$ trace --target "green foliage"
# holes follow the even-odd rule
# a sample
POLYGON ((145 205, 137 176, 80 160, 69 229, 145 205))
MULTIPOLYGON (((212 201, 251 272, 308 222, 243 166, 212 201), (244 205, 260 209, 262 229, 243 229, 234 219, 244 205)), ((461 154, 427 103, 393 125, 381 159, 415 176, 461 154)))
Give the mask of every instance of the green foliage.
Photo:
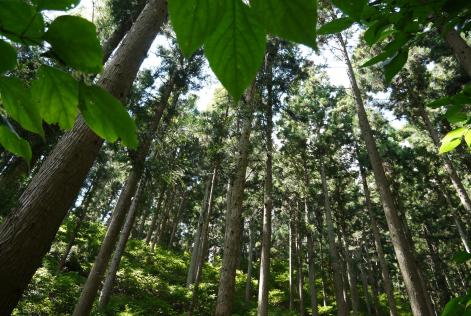
POLYGON ((386 82, 387 83, 391 82, 391 81, 394 77, 403 67, 407 61, 408 55, 408 50, 406 49, 398 52, 397 55, 390 59, 390 60, 384 67, 386 82))
POLYGON ((329 22, 325 24, 318 30, 318 34, 323 35, 338 33, 348 28, 352 25, 354 21, 350 18, 347 17, 343 18, 339 18, 329 22))
POLYGON ((87 111, 86 120, 95 132, 111 141, 122 138, 124 143, 134 148, 137 146, 135 127, 128 114, 117 100, 108 96, 100 87, 93 88, 98 95, 93 103, 79 104, 79 100, 90 100, 90 98, 79 98, 79 85, 86 81, 88 74, 98 74, 102 69, 103 53, 96 32, 94 24, 80 17, 67 15, 59 16, 49 24, 44 23, 42 10, 67 10, 77 6, 80 0, 35 0, 31 3, 23 0, 5 0, 0 2, 0 36, 6 38, 0 40, 0 53, 2 57, 0 64, 0 74, 4 74, 0 79, 0 110, 4 122, 0 139, 0 144, 8 150, 27 159, 31 159, 31 150, 28 143, 13 128, 13 124, 8 123, 10 119, 14 120, 23 128, 44 138, 43 120, 50 124, 57 124, 63 129, 70 129, 73 125, 80 108, 87 111), (39 51, 44 51, 44 47, 50 47, 50 51, 44 52, 37 76, 29 88, 30 83, 20 80, 17 76, 17 55, 16 48, 36 46, 39 51), (72 68, 76 71, 76 79, 61 68, 72 68), (60 68, 51 65, 60 64, 60 68), (46 41, 50 46, 45 45, 46 41))
POLYGON ((51 44, 54 53, 60 61, 78 70, 90 73, 97 73, 101 72, 103 55, 99 41, 96 35, 96 29, 94 24, 82 18, 74 16, 60 16, 51 23, 45 35, 45 40, 51 44))
POLYGON ((316 1, 310 0, 283 1, 279 0, 263 1, 252 1, 249 6, 241 0, 195 1, 170 0, 169 9, 170 18, 176 32, 178 40, 185 54, 189 55, 203 44, 205 49, 205 54, 213 71, 230 94, 237 100, 254 79, 263 61, 265 46, 266 34, 270 33, 278 36, 315 47, 316 1))
POLYGON ((91 129, 98 135, 113 142, 120 138, 127 147, 136 148, 138 143, 136 133, 136 127, 134 122, 122 106, 119 101, 106 91, 96 86, 87 86, 81 83, 79 92, 80 98, 80 103, 79 107, 85 120, 91 129))

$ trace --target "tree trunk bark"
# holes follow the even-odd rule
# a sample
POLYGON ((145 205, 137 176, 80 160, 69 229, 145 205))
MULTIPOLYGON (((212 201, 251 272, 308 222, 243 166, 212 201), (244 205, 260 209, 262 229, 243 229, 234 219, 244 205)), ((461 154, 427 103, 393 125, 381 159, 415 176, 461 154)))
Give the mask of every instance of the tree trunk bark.
POLYGON ((312 311, 312 316, 319 316, 317 296, 316 277, 315 263, 314 246, 315 240, 312 232, 309 232, 308 235, 307 247, 309 264, 308 268, 309 276, 309 280, 310 296, 312 311))
POLYGON ((371 299, 368 287, 368 280, 363 267, 361 262, 359 265, 360 273, 362 284, 364 294, 365 304, 367 312, 367 315, 372 315, 372 311, 370 301, 372 300, 371 299))
POLYGON ((342 229, 342 234, 344 237, 341 241, 343 240, 343 247, 345 255, 347 272, 347 277, 349 285, 352 305, 352 315, 358 316, 359 310, 359 296, 358 292, 357 285, 356 275, 354 267, 354 263, 352 260, 352 256, 353 254, 349 251, 345 233, 342 229))
MULTIPOLYGON (((365 203, 369 218, 370 218, 370 223, 376 250, 381 270, 384 287, 385 292, 387 296, 390 314, 390 316, 398 316, 398 313, 394 295, 393 285, 392 284, 387 263, 382 245, 380 233, 376 217, 373 211, 373 207, 371 202, 371 198, 367 180, 366 172, 364 168, 358 159, 360 167, 360 175, 362 183, 363 191, 365 198, 365 203)), ((359 154, 357 149, 357 156, 359 154)))
POLYGON ((466 42, 461 36, 459 32, 452 28, 446 32, 445 36, 445 40, 447 44, 451 47, 456 58, 470 78, 471 76, 471 49, 466 42))
POLYGON ((173 246, 174 240, 178 229, 178 225, 180 222, 183 209, 186 199, 186 191, 185 191, 182 196, 178 208, 177 212, 173 220, 172 225, 172 229, 170 235, 168 246, 169 248, 173 246))
POLYGON ((164 197, 166 192, 166 186, 167 185, 163 184, 162 185, 158 200, 157 205, 152 216, 151 222, 149 227, 148 230, 145 241, 148 246, 153 236, 153 235, 157 221, 160 209, 160 207, 163 202, 164 197))
POLYGON ((270 273, 270 253, 271 245, 272 223, 273 197, 273 177, 272 172, 273 140, 272 136, 273 130, 273 106, 272 102, 273 98, 272 87, 272 63, 276 49, 275 52, 268 51, 266 57, 266 63, 267 75, 269 82, 267 82, 268 100, 266 107, 266 124, 265 131, 266 153, 265 169, 264 192, 264 205, 262 219, 262 238, 259 281, 258 303, 257 316, 268 316, 268 294, 269 286, 268 282, 270 273))
POLYGON ((164 111, 167 105, 173 86, 173 75, 171 75, 162 92, 161 99, 156 105, 151 123, 146 133, 143 137, 140 145, 133 160, 133 166, 113 212, 112 219, 95 262, 85 283, 78 302, 75 307, 73 316, 89 315, 92 309, 93 303, 118 237, 131 204, 131 199, 136 193, 137 187, 144 171, 144 164, 149 152, 152 141, 157 131, 164 111))
POLYGON ((378 151, 363 103, 361 93, 356 80, 354 72, 345 43, 341 35, 338 35, 338 39, 342 47, 345 61, 347 66, 352 88, 357 106, 357 111, 362 137, 366 145, 370 162, 372 166, 377 186, 383 206, 391 238, 402 275, 409 295, 412 311, 415 316, 424 316, 431 315, 427 302, 427 291, 422 286, 416 263, 408 241, 405 236, 395 203, 382 164, 382 160, 378 151))
POLYGON ((155 231, 153 232, 153 236, 150 247, 151 248, 151 252, 154 252, 155 247, 158 243, 162 226, 162 222, 163 222, 166 210, 168 206, 169 201, 173 200, 172 199, 173 193, 171 188, 167 193, 167 194, 164 201, 159 205, 158 204, 158 209, 159 217, 158 222, 155 226, 155 231))
MULTIPOLYGON (((462 183, 450 158, 446 155, 440 155, 444 164, 444 167, 448 175, 451 182, 456 191, 461 203, 468 213, 471 214, 471 201, 469 196, 462 183)), ((434 127, 425 108, 422 105, 419 109, 419 113, 430 136, 437 149, 440 147, 440 140, 439 136, 434 127)))
MULTIPOLYGON (((0 304, 0 312, 7 314, 12 311, 48 250, 57 231, 72 202, 76 196, 101 147, 103 141, 87 127, 82 117, 79 117, 73 129, 63 136, 19 199, 19 207, 7 217, 0 227, 0 304)), ((114 57, 106 67, 99 80, 99 85, 121 100, 125 101, 138 70, 149 48, 167 17, 167 2, 163 0, 151 0, 144 9, 114 57)))
POLYGON ((297 227, 296 226, 297 257, 298 271, 297 276, 298 286, 299 308, 299 316, 305 316, 304 291, 304 271, 303 267, 304 257, 303 248, 304 230, 302 226, 301 220, 301 215, 299 209, 299 205, 300 204, 296 203, 296 219, 297 227))
POLYGON ((249 302, 251 298, 252 280, 253 257, 253 251, 255 239, 253 235, 254 231, 252 223, 249 223, 250 227, 249 232, 249 240, 248 259, 248 263, 247 274, 245 292, 245 302, 249 302))
POLYGON ((230 316, 232 308, 235 288, 235 279, 237 259, 240 253, 241 225, 242 205, 244 196, 246 176, 250 146, 250 136, 252 128, 252 121, 254 105, 255 83, 246 91, 242 109, 243 113, 242 130, 238 145, 237 161, 231 187, 230 198, 227 205, 226 226, 224 245, 224 250, 215 313, 216 316, 230 316))
POLYGON ((320 169, 324 199, 324 205, 326 220, 327 230, 328 234, 329 252, 332 266, 334 282, 334 288, 337 305, 337 314, 340 316, 348 316, 348 310, 347 305, 344 298, 343 291, 343 286, 344 288, 342 277, 341 275, 342 271, 339 260, 337 246, 335 240, 334 229, 331 210, 330 205, 327 183, 325 172, 325 168, 322 160, 320 164, 320 169))
POLYGON ((292 216, 290 216, 289 229, 289 308, 292 312, 294 309, 294 305, 295 285, 294 280, 295 276, 294 271, 294 267, 295 247, 296 249, 295 242, 295 230, 294 228, 295 224, 293 220, 292 216))
POLYGON ((108 273, 104 282, 99 301, 99 307, 104 308, 108 304, 111 293, 116 277, 117 272, 119 268, 119 265, 132 229, 136 216, 137 209, 139 208, 139 204, 143 194, 146 180, 143 178, 140 183, 137 191, 132 201, 129 212, 128 212, 124 226, 122 230, 112 259, 108 271, 108 273))

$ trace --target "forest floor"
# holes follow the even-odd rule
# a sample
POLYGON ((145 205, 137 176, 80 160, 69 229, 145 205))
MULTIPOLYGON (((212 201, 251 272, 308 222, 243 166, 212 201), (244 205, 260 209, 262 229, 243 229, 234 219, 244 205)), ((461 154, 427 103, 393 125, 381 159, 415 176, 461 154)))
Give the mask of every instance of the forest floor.
MULTIPOLYGON (((153 254, 143 240, 131 239, 128 243, 125 254, 122 259, 112 297, 106 310, 100 311, 95 306, 92 315, 116 315, 120 316, 143 315, 185 315, 191 300, 191 293, 185 285, 190 255, 157 247, 153 254)), ((95 223, 88 224, 79 237, 63 272, 58 270, 59 258, 65 247, 67 238, 66 231, 71 222, 67 221, 60 230, 57 239, 42 266, 36 273, 27 292, 12 315, 70 315, 80 294, 81 287, 85 281, 99 247, 100 241, 105 232, 105 227, 95 223)), ((289 311, 289 276, 286 262, 273 262, 270 296, 271 316, 299 314, 289 311)), ((193 315, 212 315, 216 299, 219 273, 218 263, 204 265, 203 274, 203 281, 200 285, 197 306, 193 315)), ((246 274, 238 269, 236 280, 235 315, 256 315, 256 290, 252 291, 252 298, 250 302, 244 301, 246 274)), ((335 306, 320 306, 320 315, 335 315, 335 306)), ((306 313, 310 312, 308 297, 308 286, 304 285, 306 313)), ((387 315, 385 297, 380 297, 382 312, 387 315)), ((255 279, 252 284, 253 289, 258 287, 255 279)), ((411 315, 404 311, 400 315, 411 315)), ((320 289, 322 280, 317 281, 320 289)), ((258 266, 254 266, 254 271, 258 271, 258 266)))

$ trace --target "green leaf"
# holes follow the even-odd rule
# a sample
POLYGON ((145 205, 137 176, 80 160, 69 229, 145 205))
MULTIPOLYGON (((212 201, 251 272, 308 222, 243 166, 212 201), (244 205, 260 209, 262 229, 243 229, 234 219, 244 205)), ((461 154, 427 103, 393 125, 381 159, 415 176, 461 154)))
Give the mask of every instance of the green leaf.
POLYGON ((171 22, 177 36, 177 39, 181 49, 186 56, 190 56, 194 52, 203 44, 205 40, 217 27, 220 22, 225 10, 226 0, 171 0, 167 3, 171 22))
POLYGON ((307 45, 313 48, 316 48, 316 40, 317 6, 317 1, 313 0, 252 0, 250 3, 264 25, 268 33, 270 33, 291 41, 307 45))
POLYGON ((29 90, 24 85, 22 81, 16 78, 6 77, 0 77, 0 94, 5 111, 24 128, 29 131, 39 134, 44 138, 44 132, 42 126, 42 121, 38 110, 32 101, 31 94, 29 90))
POLYGON ((340 18, 329 22, 325 24, 319 28, 318 33, 320 35, 333 34, 338 33, 350 27, 354 22, 354 20, 350 18, 340 18))
POLYGON ((458 146, 460 145, 461 141, 460 137, 459 139, 455 139, 448 142, 442 142, 442 144, 439 149, 439 154, 447 153, 448 152, 454 149, 458 146))
POLYGON ((366 62, 361 65, 361 67, 368 67, 376 64, 385 60, 391 56, 392 55, 388 52, 384 52, 372 58, 366 62))
POLYGON ((90 73, 99 73, 102 69, 102 62, 103 54, 101 46, 96 33, 96 29, 94 24, 82 18, 75 16, 66 16, 59 17, 53 21, 45 35, 45 40, 50 43, 54 52, 60 60, 67 65, 79 70, 90 73))
POLYGON ((441 315, 442 316, 453 316, 462 315, 462 313, 464 310, 464 309, 461 303, 461 299, 459 298, 455 298, 451 300, 445 305, 445 306, 444 310, 441 315))
POLYGON ((78 83, 72 76, 60 70, 48 66, 42 65, 38 72, 38 78, 32 84, 32 89, 33 101, 35 101, 41 116, 47 123, 52 124, 58 123, 62 129, 68 129, 72 128, 78 113, 78 83))
POLYGON ((366 43, 371 46, 377 42, 381 37, 382 33, 389 24, 388 24, 387 20, 380 17, 376 20, 376 21, 371 24, 364 34, 364 38, 366 43))
POLYGON ((462 122, 466 120, 467 120, 467 115, 460 110, 463 108, 463 104, 455 104, 451 106, 450 106, 445 114, 445 116, 450 123, 454 124, 462 122))
POLYGON ((2 40, 0 40, 0 74, 1 74, 9 70, 11 70, 15 68, 17 63, 17 54, 16 49, 6 42, 2 40))
POLYGON ((36 8, 28 4, 22 0, 0 0, 0 33, 17 42, 23 42, 29 44, 39 44, 44 33, 44 21, 42 15, 37 12, 36 8))
POLYGON ((442 141, 444 143, 446 143, 459 138, 460 140, 468 131, 468 129, 463 127, 460 127, 449 132, 445 135, 442 141))
POLYGON ((453 256, 453 261, 454 261, 459 264, 461 264, 466 263, 466 262, 471 260, 471 254, 465 251, 461 251, 459 252, 453 256))
POLYGON ((32 156, 32 151, 30 146, 28 142, 17 135, 9 126, 5 125, 0 125, 0 145, 6 149, 14 154, 22 157, 29 162, 32 156))
POLYGON ((386 83, 390 83, 393 78, 403 67, 407 61, 408 55, 408 49, 404 50, 402 50, 385 65, 385 73, 386 83))
POLYGON ((449 97, 442 97, 427 104, 426 106, 435 109, 444 106, 445 106, 451 103, 451 101, 449 97))
POLYGON ((255 18, 251 9, 240 0, 230 0, 230 4, 222 18, 221 24, 218 27, 205 43, 205 54, 213 71, 224 86, 237 101, 244 91, 254 79, 263 61, 264 53, 266 44, 265 33, 262 27, 255 18))
POLYGON ((80 100, 79 107, 84 118, 88 126, 99 136, 111 142, 115 142, 119 137, 127 147, 135 149, 138 143, 135 123, 123 106, 119 101, 106 91, 96 86, 87 86, 81 83, 79 95, 80 100))
POLYGON ((343 12, 347 15, 357 20, 361 17, 366 4, 367 4, 367 0, 333 0, 332 3, 343 12))
POLYGON ((469 146, 467 147, 471 147, 471 132, 468 130, 466 134, 464 135, 464 139, 466 143, 469 146))
POLYGON ((80 2, 80 0, 36 0, 38 10, 55 10, 64 11, 72 9, 77 6, 80 2))

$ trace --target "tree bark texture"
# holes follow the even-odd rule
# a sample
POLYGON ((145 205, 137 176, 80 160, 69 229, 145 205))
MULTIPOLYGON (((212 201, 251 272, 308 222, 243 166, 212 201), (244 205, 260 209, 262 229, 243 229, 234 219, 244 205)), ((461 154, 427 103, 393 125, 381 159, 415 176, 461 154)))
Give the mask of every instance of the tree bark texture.
POLYGON ((250 87, 246 92, 244 98, 242 108, 243 113, 241 135, 239 140, 236 166, 234 175, 232 181, 230 196, 227 207, 225 236, 224 241, 224 250, 217 299, 215 313, 216 316, 231 316, 235 287, 235 278, 237 261, 240 253, 241 235, 241 225, 242 205, 244 196, 246 176, 250 147, 250 136, 252 128, 253 106, 255 95, 255 83, 250 87))
POLYGON ((377 186, 390 233, 391 238, 402 275, 408 292, 412 311, 414 316, 430 316, 430 313, 427 302, 427 291, 422 285, 411 246, 405 236, 396 205, 387 180, 382 161, 377 148, 364 106, 360 90, 357 83, 345 42, 341 35, 338 35, 338 39, 341 45, 351 84, 357 107, 357 111, 362 138, 365 143, 377 186))

